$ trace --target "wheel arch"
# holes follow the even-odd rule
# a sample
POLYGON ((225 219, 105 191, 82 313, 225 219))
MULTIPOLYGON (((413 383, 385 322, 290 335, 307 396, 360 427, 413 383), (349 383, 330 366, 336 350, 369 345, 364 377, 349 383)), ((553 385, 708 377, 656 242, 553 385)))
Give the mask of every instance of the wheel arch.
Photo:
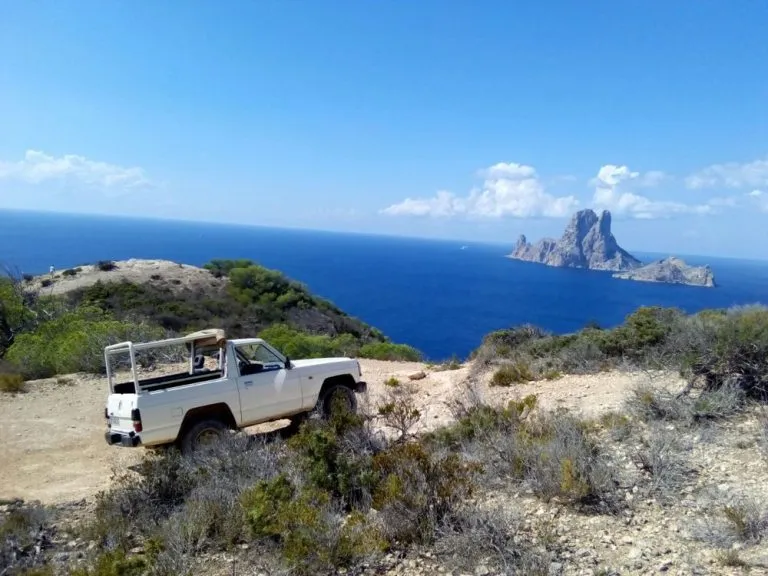
POLYGON ((348 373, 344 374, 341 374, 329 377, 324 380, 319 391, 318 396, 319 399, 323 397, 326 392, 333 387, 339 385, 344 386, 354 391, 358 391, 359 386, 352 375, 348 373))
POLYGON ((237 424, 233 414, 228 404, 222 402, 193 408, 187 411, 184 415, 176 440, 177 442, 181 440, 189 429, 199 422, 206 420, 215 419, 220 421, 233 430, 237 428, 237 424))

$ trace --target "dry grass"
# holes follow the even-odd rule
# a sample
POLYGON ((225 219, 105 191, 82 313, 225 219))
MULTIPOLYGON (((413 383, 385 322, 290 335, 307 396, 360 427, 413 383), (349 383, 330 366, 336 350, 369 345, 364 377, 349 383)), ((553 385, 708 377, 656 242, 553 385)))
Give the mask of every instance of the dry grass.
POLYGON ((534 550, 533 545, 521 541, 522 521, 511 515, 509 511, 499 508, 488 510, 469 507, 460 509, 452 522, 443 528, 435 544, 435 549, 438 555, 449 567, 462 573, 472 573, 481 565, 486 567, 491 573, 506 574, 523 574, 533 576, 547 576, 552 554, 534 550))
POLYGON ((686 480, 687 467, 684 455, 690 449, 684 443, 679 434, 657 427, 651 429, 649 438, 644 440, 641 448, 634 453, 634 460, 639 469, 645 474, 648 480, 650 493, 666 501, 679 497, 679 490, 686 480))
POLYGON ((698 539, 718 548, 729 549, 735 544, 754 545, 760 544, 768 535, 768 510, 762 502, 752 498, 741 497, 731 503, 723 505, 716 503, 711 504, 705 512, 702 519, 694 528, 694 536, 698 539))
POLYGON ((0 392, 13 394, 16 393, 20 393, 25 391, 25 384, 24 379, 20 374, 0 373, 0 392))
POLYGON ((627 411, 643 422, 664 421, 674 421, 688 425, 729 418, 741 413, 747 406, 745 391, 735 386, 723 386, 715 389, 675 394, 665 389, 643 384, 632 389, 625 403, 627 411))

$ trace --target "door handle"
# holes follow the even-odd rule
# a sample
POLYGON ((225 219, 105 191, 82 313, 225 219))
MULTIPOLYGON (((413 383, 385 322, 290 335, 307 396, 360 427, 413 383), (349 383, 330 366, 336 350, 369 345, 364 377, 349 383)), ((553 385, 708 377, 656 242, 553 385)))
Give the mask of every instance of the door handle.
POLYGON ((244 386, 249 386, 253 385, 253 381, 247 381, 243 382, 244 386))

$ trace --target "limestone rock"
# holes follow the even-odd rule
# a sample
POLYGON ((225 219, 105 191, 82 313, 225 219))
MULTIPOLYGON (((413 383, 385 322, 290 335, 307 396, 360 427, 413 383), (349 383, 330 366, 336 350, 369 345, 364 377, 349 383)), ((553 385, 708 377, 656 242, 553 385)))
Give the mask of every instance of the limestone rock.
POLYGON ((633 270, 614 274, 615 278, 652 282, 656 282, 691 285, 709 287, 715 287, 714 275, 709 266, 701 266, 697 267, 688 265, 684 260, 676 257, 670 257, 665 259, 654 262, 633 270))
POLYGON ((642 263, 619 246, 611 231, 611 213, 605 209, 599 216, 590 208, 575 213, 559 241, 547 237, 531 245, 523 234, 521 235, 510 257, 515 259, 539 263, 557 267, 585 268, 620 272, 640 267, 642 263))

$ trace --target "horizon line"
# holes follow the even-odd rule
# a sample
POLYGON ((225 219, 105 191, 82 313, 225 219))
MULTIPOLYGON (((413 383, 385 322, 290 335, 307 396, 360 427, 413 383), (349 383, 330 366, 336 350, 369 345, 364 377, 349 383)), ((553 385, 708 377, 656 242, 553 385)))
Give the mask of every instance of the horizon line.
MULTIPOLYGON (((189 224, 258 229, 268 230, 317 233, 392 239, 427 241, 443 243, 452 243, 471 244, 487 246, 508 246, 511 253, 515 241, 500 241, 478 240, 457 237, 455 238, 405 235, 376 232, 364 232, 283 225, 279 226, 251 223, 225 222, 213 220, 204 220, 146 215, 111 214, 22 209, 0 207, 0 212, 55 216, 135 220, 155 222, 169 222, 189 224)), ((689 254, 650 251, 639 249, 626 249, 629 253, 667 257, 671 256, 697 258, 708 258, 763 263, 768 262, 768 258, 764 258, 729 256, 719 256, 708 254, 689 254)))

